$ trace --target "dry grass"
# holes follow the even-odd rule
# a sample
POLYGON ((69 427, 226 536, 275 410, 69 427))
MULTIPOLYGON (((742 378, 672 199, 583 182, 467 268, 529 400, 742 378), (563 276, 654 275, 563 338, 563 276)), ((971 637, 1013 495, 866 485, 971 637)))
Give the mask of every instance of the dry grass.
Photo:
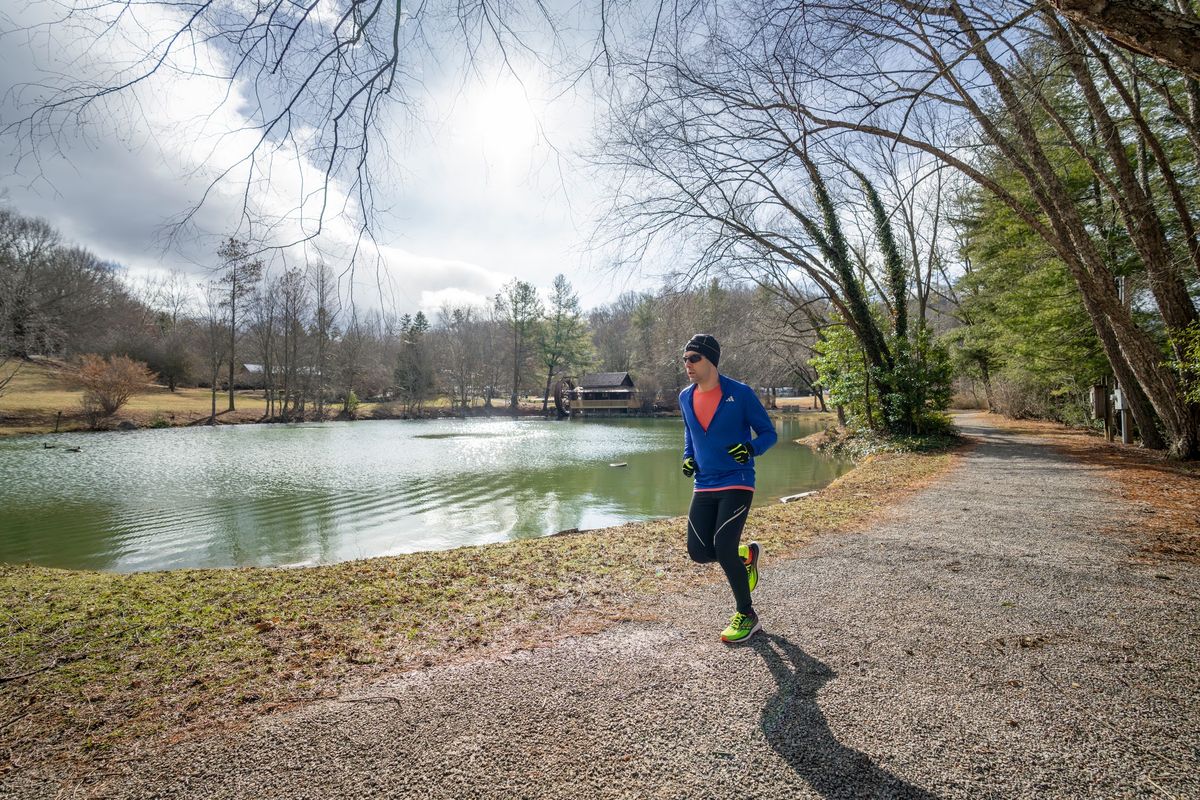
POLYGON ((836 414, 828 411, 820 411, 819 406, 814 407, 814 398, 810 397, 781 397, 776 399, 776 404, 779 410, 783 412, 800 412, 809 413, 828 418, 832 420, 836 420, 836 414))
MULTIPOLYGON (((183 736, 213 723, 243 720, 285 705, 324 696, 381 674, 536 645, 539 641, 598 629, 625 618, 644 597, 715 580, 719 571, 697 567, 686 558, 682 518, 563 536, 301 569, 196 570, 123 575, 14 566, 0 567, 0 720, 7 747, 0 751, 0 776, 15 765, 57 759, 80 761, 142 743, 183 736)), ((942 455, 885 454, 872 459, 818 493, 796 502, 757 509, 751 514, 746 532, 779 557, 795 552, 816 535, 847 529, 945 471, 954 456, 942 455)))
MULTIPOLYGON (((0 435, 52 432, 58 422, 60 431, 83 430, 89 426, 81 413, 82 391, 71 384, 66 366, 57 362, 43 360, 23 365, 0 399, 0 435)), ((208 418, 211 410, 211 394, 209 389, 181 388, 172 393, 166 386, 151 384, 132 398, 108 423, 111 427, 127 419, 140 427, 184 425, 208 418)), ((228 402, 226 393, 217 394, 218 418, 223 422, 241 422, 257 420, 265 413, 265 400, 257 393, 237 392, 237 410, 231 414, 225 411, 228 402)))
MULTIPOLYGON (((23 365, 0 399, 0 436, 65 431, 86 430, 88 425, 81 412, 82 391, 71 384, 66 364, 50 360, 40 360, 23 365)), ((209 417, 211 409, 211 390, 200 388, 180 388, 174 393, 164 386, 152 384, 129 400, 104 426, 111 428, 123 421, 130 421, 140 427, 168 427, 194 424, 209 417)), ((237 411, 227 413, 227 394, 219 393, 217 399, 217 416, 220 423, 245 423, 260 421, 266 412, 265 399, 259 391, 238 391, 236 400, 237 411)), ((778 398, 778 412, 786 414, 796 413, 834 425, 836 414, 812 409, 812 398, 778 398)), ((363 403, 358 408, 360 418, 391 418, 403 416, 403 408, 397 403, 363 403)), ((534 396, 520 398, 519 414, 524 416, 541 414, 542 398, 534 396)), ((450 411, 450 399, 443 396, 428 400, 423 407, 425 414, 438 414, 450 411)), ((501 416, 508 413, 506 398, 497 398, 490 411, 501 416)), ((483 400, 477 398, 472 401, 472 409, 485 411, 483 400)), ((329 413, 340 411, 340 405, 334 405, 329 413)))
POLYGON ((1089 431, 1067 428, 1057 423, 1009 419, 995 415, 989 418, 1007 429, 1040 437, 1074 458, 1103 467, 1113 489, 1138 515, 1135 537, 1143 552, 1196 563, 1200 561, 1200 465, 1167 461, 1163 455, 1137 447, 1107 442, 1103 436, 1089 431))

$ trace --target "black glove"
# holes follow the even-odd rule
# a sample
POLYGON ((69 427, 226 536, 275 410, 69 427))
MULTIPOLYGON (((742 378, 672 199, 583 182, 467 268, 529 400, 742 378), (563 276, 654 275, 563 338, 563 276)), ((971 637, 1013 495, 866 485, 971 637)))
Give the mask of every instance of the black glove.
POLYGON ((727 451, 734 459, 738 464, 746 464, 754 454, 753 449, 750 443, 737 443, 728 447, 727 451))
POLYGON ((697 470, 697 465, 693 457, 686 457, 682 463, 682 471, 685 476, 689 478, 693 477, 697 470))

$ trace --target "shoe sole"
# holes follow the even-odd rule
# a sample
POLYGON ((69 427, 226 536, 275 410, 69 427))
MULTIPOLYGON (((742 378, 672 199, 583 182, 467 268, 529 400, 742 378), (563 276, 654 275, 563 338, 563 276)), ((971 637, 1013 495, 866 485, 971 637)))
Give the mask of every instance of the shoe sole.
POLYGON ((761 630, 761 622, 757 620, 755 624, 747 635, 739 639, 728 639, 723 636, 721 637, 721 641, 727 644, 735 645, 742 644, 750 640, 755 634, 761 630))

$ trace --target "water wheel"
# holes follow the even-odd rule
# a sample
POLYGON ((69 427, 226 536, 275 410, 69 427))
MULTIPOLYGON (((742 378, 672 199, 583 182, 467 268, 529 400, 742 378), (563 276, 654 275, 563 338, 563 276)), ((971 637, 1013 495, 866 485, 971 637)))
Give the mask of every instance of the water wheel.
POLYGON ((564 377, 555 383, 554 392, 554 402, 557 413, 559 417, 565 417, 570 415, 571 395, 572 391, 576 388, 576 384, 573 378, 568 377, 564 377))

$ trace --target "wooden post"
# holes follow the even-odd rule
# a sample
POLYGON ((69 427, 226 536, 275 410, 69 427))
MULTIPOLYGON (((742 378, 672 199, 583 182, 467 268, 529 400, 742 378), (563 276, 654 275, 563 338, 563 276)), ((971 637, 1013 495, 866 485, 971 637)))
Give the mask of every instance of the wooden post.
POLYGON ((1105 387, 1104 398, 1104 428, 1106 441, 1113 442, 1114 438, 1112 409, 1111 398, 1108 390, 1109 386, 1109 380, 1106 375, 1103 382, 1105 387))
POLYGON ((58 410, 56 417, 56 422, 55 426, 54 433, 58 433, 62 415, 62 410, 58 410))

